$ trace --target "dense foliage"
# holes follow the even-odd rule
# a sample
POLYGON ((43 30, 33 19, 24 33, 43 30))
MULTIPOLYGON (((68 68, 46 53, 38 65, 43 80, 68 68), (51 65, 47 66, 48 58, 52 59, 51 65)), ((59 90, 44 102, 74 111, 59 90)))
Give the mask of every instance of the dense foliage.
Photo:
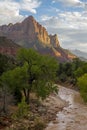
POLYGON ((59 62, 59 66, 57 72, 58 80, 62 82, 67 82, 74 85, 77 83, 77 78, 86 72, 86 66, 87 66, 85 62, 81 61, 77 58, 78 59, 74 59, 72 62, 60 63, 59 62))
POLYGON ((60 63, 57 71, 58 81, 60 81, 64 83, 68 83, 74 85, 74 88, 78 89, 79 90, 80 90, 81 95, 86 103, 87 101, 87 62, 82 61, 77 58, 78 59, 74 59, 72 62, 64 63, 60 63))
POLYGON ((2 73, 15 67, 15 60, 11 57, 9 57, 5 55, 0 54, 0 75, 2 75, 2 73))
POLYGON ((34 91, 37 95, 38 96, 43 97, 41 98, 46 98, 46 96, 50 94, 52 90, 53 91, 55 89, 52 84, 55 79, 57 68, 57 64, 58 64, 56 60, 55 59, 48 56, 45 56, 41 55, 35 51, 31 49, 27 50, 28 49, 21 49, 18 54, 18 59, 20 62, 21 66, 26 66, 27 71, 26 69, 27 76, 26 81, 27 81, 26 84, 28 86, 23 88, 23 89, 26 101, 29 102, 29 97, 30 91, 34 91))
MULTIPOLYGON (((10 91, 9 92, 15 95, 16 99, 21 97, 22 98, 23 96, 27 104, 29 104, 30 97, 30 93, 33 92, 35 93, 37 97, 41 97, 43 99, 47 97, 50 93, 54 91, 57 92, 57 88, 54 86, 53 85, 55 81, 56 77, 56 73, 58 64, 56 60, 55 59, 48 56, 45 56, 41 55, 37 52, 31 49, 20 49, 17 56, 17 61, 18 61, 16 66, 12 69, 8 69, 7 71, 3 71, 3 72, 0 78, 1 87, 3 88, 4 92, 4 99, 5 103, 7 102, 6 98, 7 100, 6 92, 10 91)), ((4 108, 6 108, 6 103, 5 105, 4 103, 4 108)))
POLYGON ((86 103, 87 101, 87 73, 78 78, 78 84, 80 91, 81 95, 86 103))
POLYGON ((15 60, 11 58, 0 54, 0 89, 1 87, 0 92, 2 89, 3 101, 3 111, 6 112, 7 102, 9 95, 8 93, 13 96, 16 101, 16 102, 20 102, 23 97, 24 97, 26 103, 29 104, 30 98, 30 93, 35 93, 37 97, 39 97, 43 99, 47 97, 52 91, 58 92, 57 88, 53 85, 55 81, 60 82, 67 83, 71 84, 80 90, 80 92, 84 100, 87 102, 87 80, 86 82, 87 76, 87 63, 78 59, 78 58, 73 60, 72 62, 60 63, 57 62, 54 58, 47 56, 40 55, 38 52, 31 49, 22 49, 24 48, 20 49, 17 56, 17 60, 15 60))

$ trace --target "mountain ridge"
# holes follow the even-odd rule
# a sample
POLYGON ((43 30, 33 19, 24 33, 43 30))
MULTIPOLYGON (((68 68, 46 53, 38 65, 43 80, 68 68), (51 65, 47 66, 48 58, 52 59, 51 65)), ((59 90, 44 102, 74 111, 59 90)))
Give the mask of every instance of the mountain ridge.
POLYGON ((2 35, 6 36, 16 42, 16 43, 22 45, 18 42, 22 39, 26 41, 26 38, 28 42, 27 44, 28 46, 28 43, 31 44, 34 42, 38 42, 38 41, 42 43, 44 43, 44 45, 50 45, 55 43, 56 45, 54 46, 58 46, 59 44, 59 40, 58 42, 57 36, 56 34, 52 35, 49 35, 45 28, 46 27, 44 27, 35 20, 33 16, 30 16, 28 17, 23 21, 21 23, 11 24, 11 23, 7 25, 0 26, 0 35, 4 36, 2 35))
POLYGON ((28 17, 20 23, 12 24, 0 26, 0 36, 5 36, 9 39, 13 40, 13 42, 17 43, 17 44, 27 48, 33 48, 37 50, 42 53, 47 54, 49 54, 53 56, 62 61, 71 61, 74 57, 75 59, 75 55, 70 54, 68 53, 60 46, 58 36, 57 38, 57 34, 52 35, 52 34, 49 35, 46 29, 40 24, 35 20, 33 16, 30 16, 28 17))
POLYGON ((87 52, 82 51, 77 49, 73 50, 70 50, 71 52, 79 57, 83 57, 83 58, 87 59, 87 52))

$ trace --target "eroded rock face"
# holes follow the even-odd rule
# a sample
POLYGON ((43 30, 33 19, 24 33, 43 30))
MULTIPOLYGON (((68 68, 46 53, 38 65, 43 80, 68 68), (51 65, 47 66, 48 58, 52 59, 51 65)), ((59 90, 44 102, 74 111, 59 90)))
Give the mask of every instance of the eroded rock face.
MULTIPOLYGON (((25 19, 25 20, 20 23, 12 24, 0 26, 0 36, 5 36, 9 39, 13 40, 13 42, 17 43, 17 44, 27 48, 33 48, 39 51, 40 53, 45 54, 50 54, 52 56, 56 57, 58 60, 63 61, 68 61, 72 59, 73 59, 73 55, 71 55, 64 51, 64 49, 60 47, 59 41, 57 36, 56 34, 54 35, 49 35, 45 28, 46 27, 44 27, 37 22, 32 16, 30 16, 25 19)), ((11 48, 7 49, 9 50, 8 53, 12 53, 14 51, 10 51, 13 49, 11 48)), ((4 48, 2 49, 1 47, 1 51, 4 52, 4 48)), ((5 51, 6 53, 6 50, 5 51)))
POLYGON ((43 44, 41 45, 51 45, 51 44, 55 46, 58 46, 59 44, 57 37, 57 35, 56 34, 52 36, 51 34, 49 37, 48 33, 45 28, 41 25, 31 16, 29 16, 29 17, 25 19, 22 23, 18 23, 14 24, 14 25, 10 23, 10 24, 6 26, 6 25, 1 26, 0 29, 0 35, 2 35, 6 36, 16 42, 21 45, 24 41, 25 43, 26 44, 33 43, 37 42, 36 43, 38 42, 43 44))
POLYGON ((20 47, 21 46, 19 46, 13 42, 13 41, 8 39, 5 37, 0 37, 0 53, 7 55, 14 56, 15 56, 17 52, 20 47))
POLYGON ((51 44, 55 47, 59 47, 60 45, 58 39, 57 34, 53 35, 49 35, 51 44))

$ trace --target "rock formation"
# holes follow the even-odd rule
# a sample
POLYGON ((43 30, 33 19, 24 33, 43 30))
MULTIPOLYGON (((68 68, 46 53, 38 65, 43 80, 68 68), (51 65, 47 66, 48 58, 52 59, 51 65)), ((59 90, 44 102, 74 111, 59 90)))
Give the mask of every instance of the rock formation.
POLYGON ((20 47, 19 45, 15 44, 12 40, 8 39, 5 37, 0 37, 0 53, 7 55, 14 56, 16 55, 17 51, 20 47))
POLYGON ((49 37, 48 33, 44 27, 37 22, 36 21, 32 16, 29 16, 29 17, 25 19, 22 23, 18 23, 14 24, 14 25, 10 23, 10 24, 6 26, 6 25, 1 26, 0 29, 0 35, 2 35, 6 36, 11 39, 17 43, 21 45, 23 44, 23 45, 31 47, 30 46, 32 45, 29 45, 36 42, 37 44, 38 42, 45 46, 46 44, 47 46, 53 44, 51 45, 58 46, 59 44, 59 40, 58 42, 57 36, 56 34, 52 36, 51 34, 49 37))
POLYGON ((58 39, 57 34, 53 35, 49 35, 50 39, 50 43, 55 47, 59 47, 60 45, 58 39))
POLYGON ((37 49, 40 52, 46 54, 44 53, 49 54, 51 54, 49 55, 55 56, 59 59, 64 59, 64 61, 69 61, 67 60, 73 59, 73 55, 71 56, 66 53, 60 46, 57 35, 56 34, 54 35, 49 35, 45 28, 46 27, 44 27, 37 22, 32 16, 30 16, 25 19, 25 20, 20 23, 12 24, 0 26, 0 36, 5 36, 10 39, 12 40, 19 45, 23 46, 24 47, 37 49))

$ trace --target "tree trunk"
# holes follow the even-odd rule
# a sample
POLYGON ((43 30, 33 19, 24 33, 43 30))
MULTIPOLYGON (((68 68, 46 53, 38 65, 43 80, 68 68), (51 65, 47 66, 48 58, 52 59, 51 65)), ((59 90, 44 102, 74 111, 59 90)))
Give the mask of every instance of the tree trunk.
POLYGON ((23 91, 25 98, 27 94, 26 95, 26 90, 27 89, 23 88, 23 91))
POLYGON ((30 102, 30 92, 28 88, 27 93, 25 96, 25 101, 28 105, 30 102))
POLYGON ((6 115, 7 111, 7 94, 6 87, 4 87, 3 92, 3 106, 2 110, 6 115))

